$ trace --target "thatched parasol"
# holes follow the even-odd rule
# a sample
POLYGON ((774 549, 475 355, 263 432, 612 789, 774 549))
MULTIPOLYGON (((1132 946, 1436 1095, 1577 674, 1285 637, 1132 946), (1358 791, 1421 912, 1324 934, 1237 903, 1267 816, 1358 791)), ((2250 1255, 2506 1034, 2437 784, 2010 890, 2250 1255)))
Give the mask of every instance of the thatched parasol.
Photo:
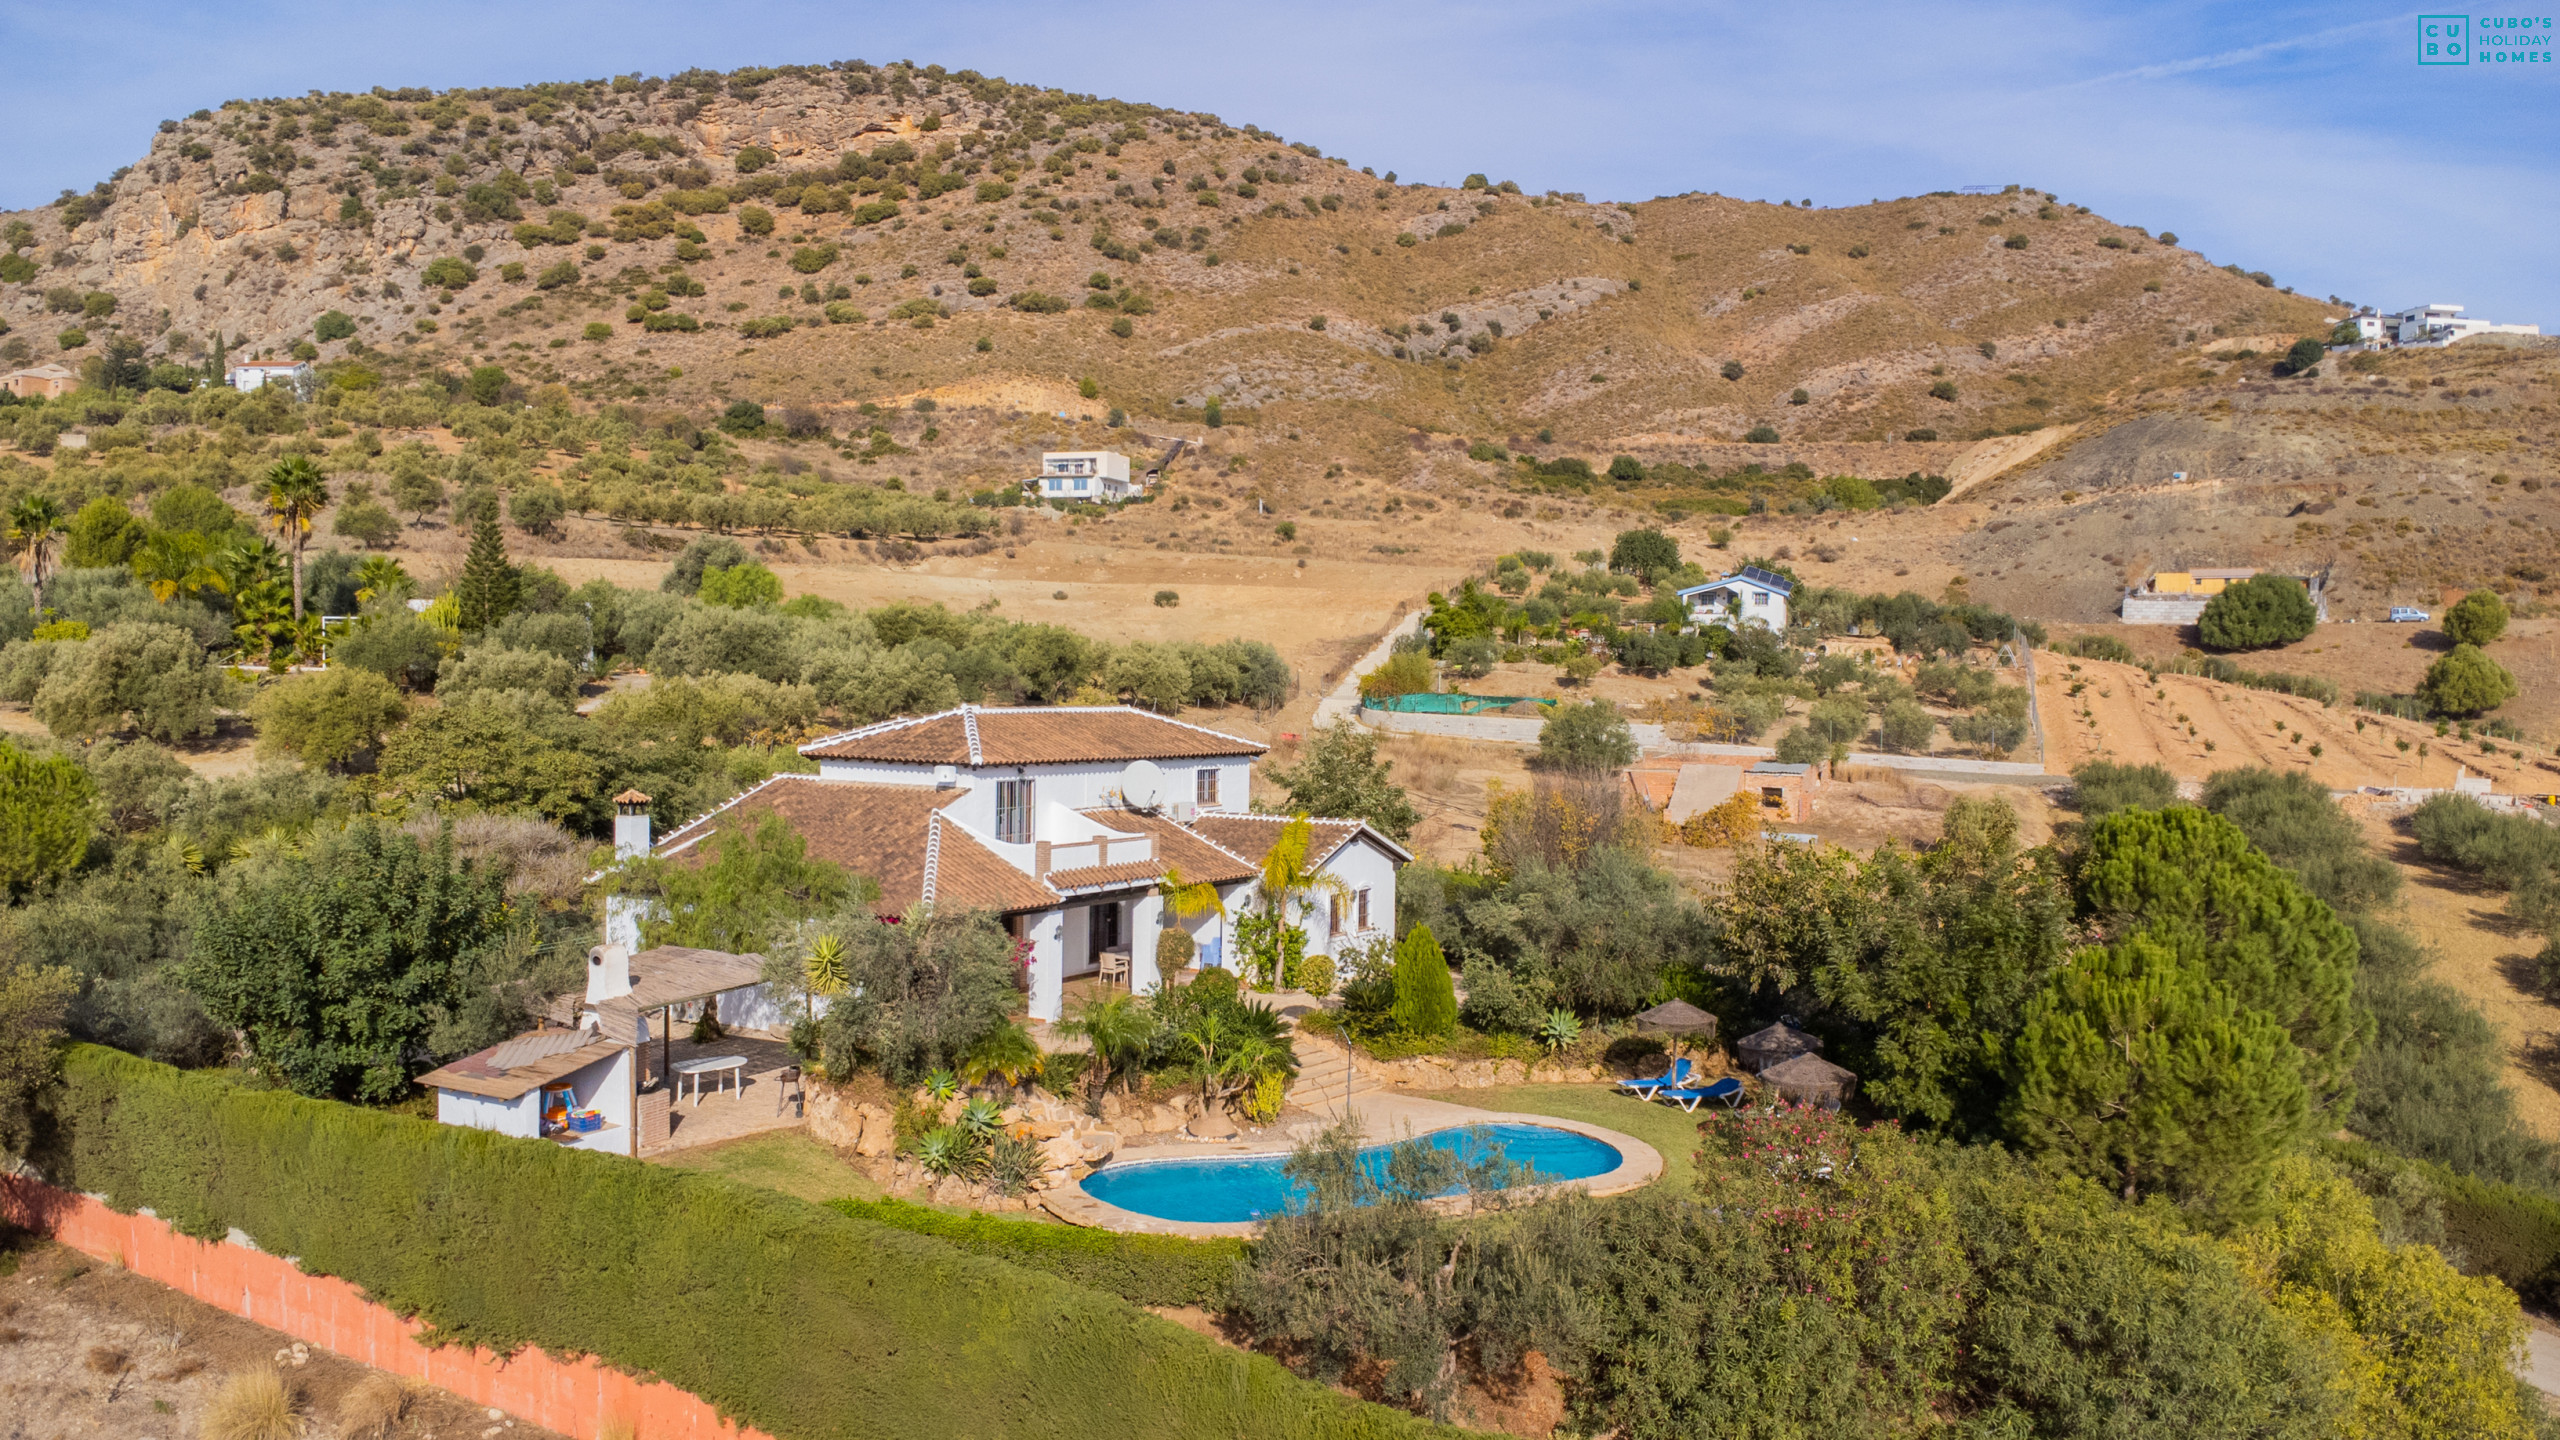
POLYGON ((1792 1057, 1818 1050, 1822 1043, 1819 1038, 1782 1021, 1740 1039, 1736 1047, 1740 1059, 1744 1066, 1756 1074, 1792 1057))
POLYGON ((1772 1065, 1760 1072, 1760 1078, 1781 1099, 1835 1110, 1854 1094, 1856 1075, 1809 1052, 1772 1065))
POLYGON ((1641 1012, 1635 1018, 1638 1034, 1665 1034, 1673 1039, 1675 1051, 1683 1040, 1711 1041, 1717 1036, 1718 1022, 1714 1015, 1684 1001, 1674 999, 1641 1012))

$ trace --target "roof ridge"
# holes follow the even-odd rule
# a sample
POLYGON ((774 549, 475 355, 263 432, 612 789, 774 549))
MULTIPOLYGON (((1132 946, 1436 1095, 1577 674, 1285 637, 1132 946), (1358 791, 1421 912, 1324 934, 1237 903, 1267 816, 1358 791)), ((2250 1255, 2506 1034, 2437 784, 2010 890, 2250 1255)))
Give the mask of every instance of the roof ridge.
POLYGON ((893 731, 922 724, 954 713, 951 709, 926 715, 898 717, 821 737, 796 748, 803 754, 822 746, 893 731))
POLYGON ((970 764, 974 767, 985 764, 977 718, 977 706, 966 704, 960 707, 970 764))
POLYGON ((920 902, 929 904, 934 900, 937 887, 941 845, 941 812, 937 809, 929 814, 928 819, 925 854, 920 885, 920 902))

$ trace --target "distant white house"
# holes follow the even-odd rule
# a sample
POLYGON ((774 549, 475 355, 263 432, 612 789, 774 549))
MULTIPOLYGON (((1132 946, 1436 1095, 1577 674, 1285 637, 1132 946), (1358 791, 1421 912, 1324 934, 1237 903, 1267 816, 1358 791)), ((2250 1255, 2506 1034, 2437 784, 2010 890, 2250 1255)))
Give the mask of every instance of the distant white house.
POLYGON ((233 389, 252 392, 274 382, 286 384, 301 398, 309 398, 313 383, 313 372, 308 362, 292 361, 255 361, 234 363, 227 368, 226 381, 233 389))
POLYGON ((1117 452, 1099 451, 1091 452, 1044 452, 1040 476, 1025 483, 1047 501, 1099 501, 1124 499, 1145 489, 1142 484, 1132 484, 1129 457, 1117 452))
POLYGON ((2474 335, 2493 334, 2540 335, 2540 326, 2528 324, 2502 324, 2465 316, 2463 306, 2439 302, 2415 306, 2379 318, 2392 333, 2393 343, 2402 346, 2443 346, 2474 335))
POLYGON ((1739 572, 1676 592, 1696 623, 1756 624, 1783 633, 1788 625, 1788 606, 1795 584, 1779 575, 1756 566, 1745 565, 1739 572))

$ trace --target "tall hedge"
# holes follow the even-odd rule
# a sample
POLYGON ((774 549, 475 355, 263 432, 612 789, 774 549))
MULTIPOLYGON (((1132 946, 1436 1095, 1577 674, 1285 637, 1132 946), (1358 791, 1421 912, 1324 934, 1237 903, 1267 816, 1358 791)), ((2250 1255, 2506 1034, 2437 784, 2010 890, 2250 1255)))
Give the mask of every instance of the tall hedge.
POLYGON ((1460 1434, 1296 1379, 1268 1358, 1227 1350, 1111 1296, 796 1199, 704 1175, 276 1093, 86 1045, 71 1050, 44 1117, 36 1158, 49 1179, 210 1239, 236 1225, 265 1249, 358 1284, 380 1303, 427 1320, 439 1336, 508 1350, 531 1344, 649 1374, 709 1399, 727 1415, 786 1440, 832 1437, 1341 1437, 1345 1440, 1460 1434))
POLYGON ((964 1216, 896 1200, 868 1201, 839 1198, 827 1206, 843 1214, 946 1241, 968 1252, 1051 1273, 1083 1287, 1117 1295, 1137 1305, 1223 1308, 1249 1250, 1241 1238, 1192 1239, 1178 1236, 1120 1233, 972 1213, 964 1216))

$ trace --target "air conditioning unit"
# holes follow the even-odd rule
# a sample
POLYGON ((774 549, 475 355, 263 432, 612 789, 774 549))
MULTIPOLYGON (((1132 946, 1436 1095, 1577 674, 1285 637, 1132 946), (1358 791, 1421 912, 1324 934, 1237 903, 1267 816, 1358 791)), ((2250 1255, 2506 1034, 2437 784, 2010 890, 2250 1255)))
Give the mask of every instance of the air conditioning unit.
POLYGON ((1178 800, 1170 803, 1168 808, 1170 816, 1176 823, 1188 825, 1195 819, 1198 811, 1197 802, 1186 800, 1178 800))
POLYGON ((934 788, 939 790, 955 788, 958 782, 957 769, 953 764, 938 764, 934 771, 934 788))

